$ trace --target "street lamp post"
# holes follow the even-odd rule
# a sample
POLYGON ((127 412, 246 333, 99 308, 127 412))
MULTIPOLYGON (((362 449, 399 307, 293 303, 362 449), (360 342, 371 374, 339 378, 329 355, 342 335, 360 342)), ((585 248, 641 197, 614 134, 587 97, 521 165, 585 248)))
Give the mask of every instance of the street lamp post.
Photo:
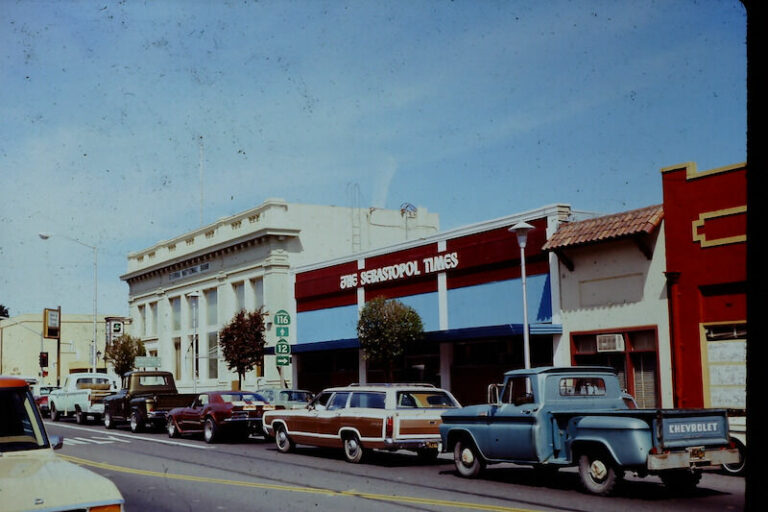
MULTIPOLYGON (((92 372, 96 373, 97 356, 96 355, 97 331, 97 305, 98 285, 97 262, 97 257, 98 249, 97 247, 83 242, 77 239, 62 235, 55 235, 77 243, 85 247, 90 248, 93 252, 93 268, 94 282, 93 305, 93 339, 91 347, 91 352, 92 372)), ((38 236, 43 240, 48 240, 52 235, 48 233, 39 233, 38 236)))
POLYGON ((186 295, 192 300, 193 316, 193 389, 193 393, 197 393, 198 363, 198 323, 199 315, 198 306, 199 298, 201 295, 198 291, 194 291, 186 295))
POLYGON ((523 302, 523 328, 524 350, 524 361, 526 370, 531 367, 530 356, 530 347, 528 317, 527 292, 526 277, 525 254, 525 250, 528 232, 535 227, 523 221, 522 221, 509 228, 509 231, 516 233, 518 242, 520 249, 522 288, 523 302))

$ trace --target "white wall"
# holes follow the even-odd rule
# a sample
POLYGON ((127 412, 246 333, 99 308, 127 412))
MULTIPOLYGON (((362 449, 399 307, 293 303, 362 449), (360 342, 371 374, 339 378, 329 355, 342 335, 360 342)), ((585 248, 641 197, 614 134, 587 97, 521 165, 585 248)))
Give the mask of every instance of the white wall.
POLYGON ((656 237, 651 261, 647 259, 632 240, 626 240, 600 243, 580 248, 565 249, 574 264, 574 271, 570 271, 560 262, 559 267, 563 335, 556 349, 554 360, 556 365, 567 365, 571 364, 570 337, 572 332, 606 330, 643 326, 656 326, 658 335, 658 358, 659 362, 660 394, 663 407, 673 407, 672 375, 666 279, 663 273, 666 269, 664 238, 664 224, 662 223, 656 237))

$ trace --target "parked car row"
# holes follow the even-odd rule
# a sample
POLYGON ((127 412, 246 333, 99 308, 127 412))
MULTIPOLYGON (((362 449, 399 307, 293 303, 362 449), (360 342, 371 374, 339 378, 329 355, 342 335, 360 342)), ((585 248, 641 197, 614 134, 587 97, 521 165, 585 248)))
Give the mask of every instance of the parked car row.
MULTIPOLYGON (((132 432, 147 430, 166 430, 170 438, 185 435, 201 435, 206 442, 213 443, 226 436, 237 439, 246 439, 252 434, 265 436, 262 426, 262 414, 266 411, 276 409, 290 409, 306 405, 313 396, 309 391, 292 389, 266 388, 263 392, 239 391, 206 391, 198 393, 178 393, 172 373, 163 371, 134 371, 125 373, 119 386, 116 381, 104 374, 79 373, 68 376, 63 386, 50 394, 47 406, 54 422, 73 415, 79 424, 103 419, 104 426, 111 430, 123 423, 128 423, 132 432), (275 404, 264 396, 268 395, 275 400, 275 404)), ((43 411, 42 400, 39 410, 43 411)))
POLYGON ((657 475, 670 487, 687 489, 698 485, 703 467, 738 464, 744 458, 729 437, 728 418, 725 410, 637 409, 633 398, 621 390, 615 369, 607 367, 547 367, 506 372, 503 384, 489 386, 488 403, 462 407, 450 392, 426 383, 365 384, 328 388, 307 402, 308 394, 299 390, 229 391, 206 391, 194 394, 178 394, 170 372, 128 372, 123 379, 123 389, 103 399, 104 427, 113 429, 118 422, 129 422, 133 433, 146 428, 165 429, 170 437, 201 435, 209 444, 226 435, 241 440, 255 434, 273 438, 278 452, 290 452, 298 445, 338 448, 349 463, 360 463, 372 450, 410 450, 426 461, 434 461, 441 451, 452 454, 458 475, 475 478, 489 465, 503 462, 521 464, 554 471, 564 467, 577 467, 585 492, 609 496, 628 470, 639 476, 657 475), (282 402, 275 405, 265 395, 282 402))

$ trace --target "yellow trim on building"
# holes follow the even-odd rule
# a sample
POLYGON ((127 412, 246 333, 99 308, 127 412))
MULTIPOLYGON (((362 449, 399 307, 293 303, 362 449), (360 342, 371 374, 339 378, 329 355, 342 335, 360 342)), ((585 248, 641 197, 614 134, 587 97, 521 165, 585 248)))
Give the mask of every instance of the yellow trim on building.
POLYGON ((689 180, 695 179, 744 168, 746 167, 746 162, 720 167, 700 172, 697 170, 697 166, 695 162, 687 162, 662 168, 659 172, 663 173, 677 171, 682 169, 686 169, 686 179, 689 180))
POLYGON ((704 225, 707 220, 746 213, 747 209, 746 205, 702 213, 700 213, 697 220, 692 221, 692 238, 694 242, 699 242, 702 248, 706 247, 710 247, 735 243, 746 242, 747 238, 746 233, 729 237, 707 240, 705 234, 701 234, 697 231, 704 225))

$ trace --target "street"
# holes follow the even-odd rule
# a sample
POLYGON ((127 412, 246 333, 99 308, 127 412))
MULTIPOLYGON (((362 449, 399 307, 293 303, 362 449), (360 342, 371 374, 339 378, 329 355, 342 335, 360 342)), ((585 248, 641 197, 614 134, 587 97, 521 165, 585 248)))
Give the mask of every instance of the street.
POLYGON ((692 510, 711 511, 742 510, 744 505, 744 479, 707 470, 697 490, 688 495, 673 494, 655 477, 639 479, 629 475, 613 497, 601 498, 581 493, 575 469, 565 469, 553 475, 540 475, 528 467, 509 465, 491 466, 475 481, 457 476, 450 454, 441 454, 436 464, 424 464, 408 452, 389 453, 377 452, 362 464, 347 464, 340 450, 298 447, 294 453, 279 454, 273 443, 254 437, 245 443, 207 444, 197 437, 169 439, 165 432, 134 434, 125 426, 110 431, 97 424, 82 426, 66 421, 54 422, 47 420, 48 434, 65 437, 64 447, 56 453, 113 480, 126 499, 125 511, 257 510, 262 511, 390 511, 394 510, 567 511, 592 512, 597 510, 670 511, 692 510))

